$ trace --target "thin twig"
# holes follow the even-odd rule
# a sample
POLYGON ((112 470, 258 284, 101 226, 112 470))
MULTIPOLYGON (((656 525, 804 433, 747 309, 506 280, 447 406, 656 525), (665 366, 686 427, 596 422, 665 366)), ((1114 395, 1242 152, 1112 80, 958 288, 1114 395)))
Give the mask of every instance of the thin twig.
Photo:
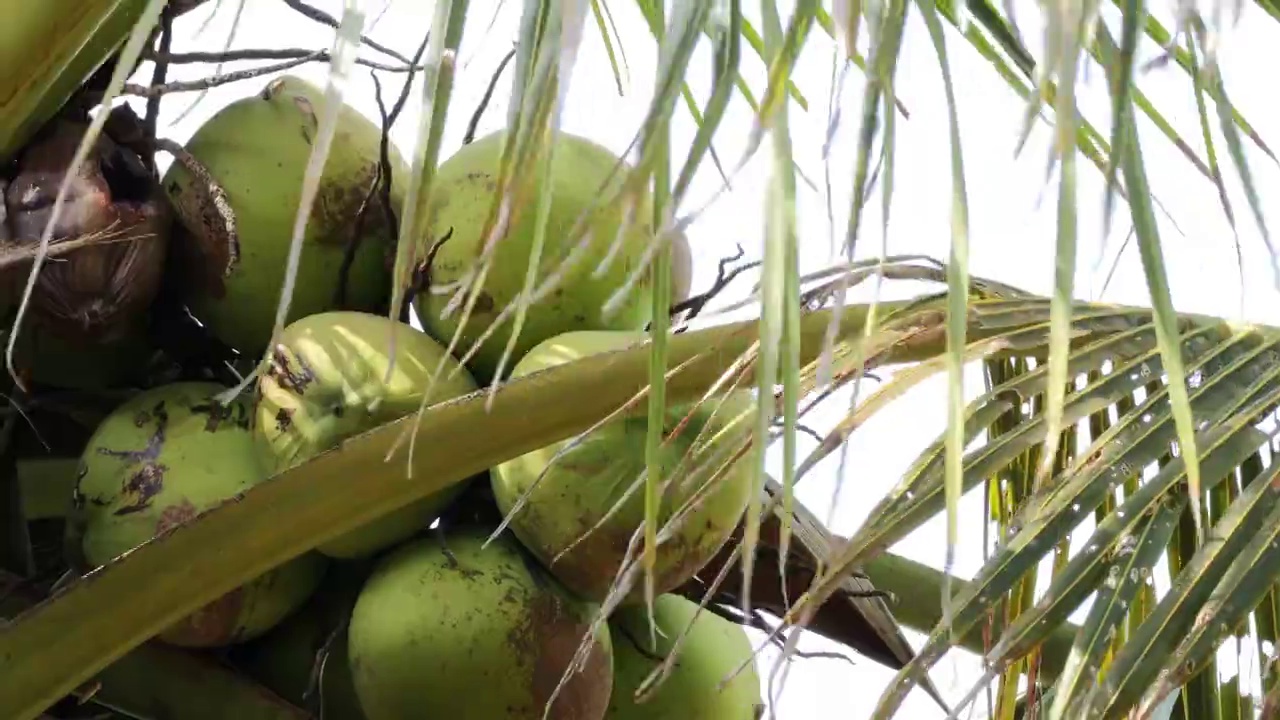
POLYGON ((682 313, 687 313, 683 319, 686 323, 695 317, 736 278, 744 272, 761 265, 761 261, 753 261, 735 268, 730 272, 727 266, 743 257, 744 251, 739 243, 734 255, 721 259, 718 266, 717 277, 711 289, 703 293, 691 297, 671 307, 670 314, 673 319, 682 313))
MULTIPOLYGON (((155 95, 147 97, 144 125, 144 135, 149 140, 156 138, 161 96, 155 95)), ((158 56, 166 55, 171 48, 174 8, 167 8, 162 14, 160 21, 158 56)), ((155 59, 151 81, 151 86, 161 86, 165 84, 168 64, 164 59, 155 59)), ((141 158, 154 177, 158 177, 154 153, 142 153, 141 158)))
MULTIPOLYGON (((299 0, 282 0, 286 5, 300 14, 307 18, 335 29, 339 27, 339 21, 332 16, 299 0)), ((415 64, 407 58, 390 48, 380 44, 363 34, 359 37, 363 44, 409 65, 415 64)))
MULTIPOLYGON (((254 49, 229 50, 224 52, 195 52, 173 53, 166 50, 147 54, 144 58, 157 62, 166 62, 170 64, 183 64, 220 63, 244 61, 283 60, 318 57, 318 61, 329 62, 331 58, 328 50, 320 50, 300 48, 264 48, 254 49)), ((356 64, 387 72, 400 73, 419 71, 424 67, 407 64, 393 65, 364 58, 356 58, 356 64)))
MULTIPOLYGON (((347 244, 338 274, 338 280, 335 292, 335 306, 340 308, 345 306, 349 280, 349 274, 357 252, 363 240, 368 210, 374 195, 380 187, 384 169, 379 161, 363 199, 357 212, 351 236, 347 244)), ((381 106, 381 86, 376 74, 370 73, 375 85, 375 96, 381 106)), ((382 116, 381 138, 388 137, 389 129, 386 124, 386 115, 382 116)))
MULTIPOLYGON (((404 107, 410 92, 416 72, 411 69, 403 84, 395 105, 388 111, 383 100, 381 83, 376 73, 371 73, 381 125, 378 169, 357 215, 354 234, 345 254, 339 279, 338 296, 339 305, 345 301, 348 274, 363 236, 363 230, 371 200, 375 192, 379 192, 380 206, 389 236, 394 239, 399 237, 399 227, 392 203, 391 192, 393 173, 390 161, 390 143, 389 134, 404 107)), ((412 68, 417 68, 430 40, 427 32, 408 65, 412 68)))
POLYGON ((207 90, 219 86, 250 79, 289 69, 311 62, 321 60, 327 55, 327 51, 318 51, 308 56, 270 65, 216 75, 193 81, 176 81, 161 85, 145 86, 134 84, 125 84, 121 94, 147 97, 182 92, 191 92, 207 90))
POLYGON ((312 667, 308 679, 308 683, 303 695, 303 702, 308 705, 315 703, 318 716, 324 718, 324 694, 322 690, 324 675, 334 647, 340 636, 347 628, 347 620, 341 619, 327 636, 324 642, 314 655, 312 667))
MULTIPOLYGON (((807 425, 800 423, 795 423, 796 430, 806 435, 820 444, 823 442, 824 437, 815 430, 807 425)), ((771 424, 775 427, 782 427, 785 423, 785 418, 779 417, 771 424)))
POLYGON ((516 53, 516 49, 514 46, 505 56, 498 66, 491 78, 485 92, 470 119, 462 142, 464 145, 469 144, 474 140, 478 125, 491 99, 497 84, 504 70, 516 53))
POLYGON ((453 230, 451 226, 443 236, 432 245, 421 265, 416 269, 411 283, 405 298, 405 309, 409 306, 417 295, 430 290, 430 279, 434 262, 439 251, 445 243, 451 239, 453 234, 453 230))

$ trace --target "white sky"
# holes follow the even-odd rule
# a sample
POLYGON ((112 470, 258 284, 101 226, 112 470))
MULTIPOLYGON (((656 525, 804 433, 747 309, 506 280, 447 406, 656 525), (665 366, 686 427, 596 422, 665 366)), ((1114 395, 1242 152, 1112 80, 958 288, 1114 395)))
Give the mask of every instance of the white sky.
MULTIPOLYGON (((1040 122, 1021 158, 1013 157, 1024 103, 950 25, 945 25, 952 76, 956 79, 969 202, 972 272, 1042 293, 1050 293, 1055 228, 1056 184, 1045 184, 1047 124, 1040 122)), ((923 253, 944 260, 949 252, 951 184, 946 106, 938 61, 917 10, 912 7, 898 73, 898 94, 912 116, 897 123, 895 194, 887 239, 882 232, 878 193, 864 222, 859 255, 872 258, 886 241, 890 254, 923 253)), ((1159 218, 1166 260, 1178 310, 1238 317, 1241 305, 1233 238, 1212 185, 1143 118, 1142 141, 1153 191, 1178 224, 1159 218)), ((656 48, 633 2, 609 3, 621 32, 630 74, 620 98, 595 23, 589 18, 561 127, 623 152, 637 130, 653 86, 656 48)), ((873 501, 893 485, 918 452, 946 426, 940 376, 877 415, 850 441, 848 484, 831 529, 846 536, 856 531, 873 501)), ((851 663, 829 659, 796 660, 775 709, 779 718, 868 717, 891 671, 856 656, 851 663)), ((689 232, 695 255, 695 292, 709 286, 717 261, 741 242, 750 257, 760 256, 768 162, 757 161, 689 232)), ((520 2, 473 0, 442 156, 457 150, 469 118, 497 65, 517 35, 520 2)), ((1239 23, 1224 41, 1224 71, 1233 102, 1273 146, 1280 142, 1280 111, 1267 103, 1276 86, 1266 61, 1250 67, 1248 60, 1280 44, 1278 25, 1248 3, 1239 23)), ((807 113, 793 103, 790 117, 796 160, 820 188, 834 43, 816 25, 793 79, 811 103, 807 113)), ((1280 325, 1280 311, 1269 259, 1214 120, 1218 157, 1224 168, 1245 259, 1246 317, 1280 325)), ((1102 240, 1100 173, 1081 156, 1077 297, 1096 299, 1107 269, 1130 228, 1123 206, 1105 243, 1105 262, 1094 272, 1102 240)), ((302 19, 280 2, 249 1, 233 48, 330 47, 333 31, 302 19)), ((863 76, 854 68, 838 98, 844 116, 831 156, 836 234, 842 236, 849 200, 863 76)), ((1201 157, 1204 153, 1191 86, 1183 71, 1173 66, 1144 76, 1139 85, 1201 157)), ((183 142, 214 110, 266 84, 264 78, 213 90, 181 123, 171 124, 196 96, 171 96, 163 106, 161 133, 183 142)), ((432 3, 396 2, 370 32, 377 39, 410 56, 431 21, 432 3)), ((801 183, 798 205, 804 267, 814 269, 827 263, 829 228, 824 199, 801 183)), ((215 3, 182 19, 173 49, 218 51, 225 42, 235 2, 226 2, 201 37, 193 37, 215 3)), ((1145 305, 1148 301, 1136 247, 1130 242, 1104 300, 1145 305)), ((938 568, 943 564, 945 525, 940 516, 900 543, 894 551, 938 568)), ((752 122, 748 105, 736 97, 715 146, 727 166, 739 157, 752 122)), ((978 672, 975 656, 954 652, 934 670, 935 681, 952 700, 963 694, 978 672)), ((969 577, 981 564, 979 496, 969 495, 956 573, 969 577)), ((825 518, 839 462, 835 456, 817 468, 797 491, 801 499, 825 518)), ((1093 64, 1082 99, 1087 117, 1107 135, 1108 106, 1100 68, 1093 64)), ((1247 149, 1263 201, 1277 197, 1280 172, 1250 144, 1247 149)), ((392 136, 406 156, 411 154, 418 120, 416 90, 392 136)), ((481 135, 504 124, 511 70, 507 71, 480 127, 481 135)), ((705 46, 686 75, 696 97, 704 103, 713 78, 705 46)), ((358 68, 350 102, 374 119, 378 116, 367 68, 358 68)), ((1014 2, 1031 51, 1040 51, 1035 3, 1014 2)), ((744 42, 743 71, 758 98, 764 91, 764 66, 744 42)), ((706 161, 689 201, 699 206, 719 181, 713 165, 706 161)), ((924 719, 943 716, 918 690, 899 716, 924 719)), ((687 147, 695 128, 683 107, 677 111, 676 144, 687 147)), ((208 75, 213 66, 172 67, 170 80, 208 75)), ((394 102, 403 76, 382 75, 387 104, 394 102)), ((323 83, 326 66, 312 64, 291 71, 323 83)), ((811 423, 825 428, 848 397, 832 405, 811 423)), ((365 0, 371 21, 387 4, 387 0, 365 0)), ((746 15, 760 28, 758 3, 744 2, 746 15)), ((342 2, 327 0, 312 3, 339 16, 342 2)), ((837 650, 831 643, 810 639, 802 649, 837 650)), ((922 288, 887 285, 897 297, 922 288)), ((969 396, 980 390, 980 375, 970 374, 969 396)), ((145 65, 134 82, 147 82, 151 69, 145 65)), ((739 279, 738 292, 746 291, 754 280, 739 279)), ((1152 8, 1170 26, 1167 8, 1152 8)), ((792 3, 778 3, 785 21, 792 3)), ((801 454, 813 448, 802 436, 801 454)), ((385 60, 367 49, 361 56, 385 60)))

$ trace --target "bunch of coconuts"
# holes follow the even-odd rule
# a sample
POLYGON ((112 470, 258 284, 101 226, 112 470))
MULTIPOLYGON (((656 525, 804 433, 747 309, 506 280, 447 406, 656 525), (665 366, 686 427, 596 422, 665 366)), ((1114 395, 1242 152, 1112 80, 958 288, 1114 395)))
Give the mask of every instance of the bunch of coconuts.
MULTIPOLYGON (((722 548, 745 511, 753 486, 750 470, 733 450, 750 432, 751 394, 737 390, 712 403, 668 409, 661 463, 664 470, 660 524, 684 513, 679 530, 657 548, 655 627, 651 628, 638 584, 604 624, 592 625, 643 521, 646 417, 615 419, 581 437, 536 450, 343 535, 237 588, 167 629, 158 639, 185 648, 223 648, 242 670, 289 701, 321 706, 327 720, 541 719, 566 720, 754 720, 764 706, 745 631, 674 593, 722 548), (679 644, 677 659, 661 685, 640 702, 636 690, 679 644), (443 532, 429 532, 441 517, 465 504, 474 511, 451 514, 443 532), (488 540, 508 513, 509 529, 488 540), (313 688, 313 667, 324 669, 313 688)), ((269 357, 253 390, 222 404, 227 383, 187 379, 151 386, 119 405, 101 422, 83 450, 67 522, 67 560, 86 573, 197 514, 372 427, 416 411, 439 364, 447 368, 432 387, 432 404, 461 396, 493 381, 512 329, 507 321, 464 364, 446 351, 456 332, 460 357, 516 299, 524 285, 534 238, 533 212, 519 213, 501 239, 465 326, 441 292, 419 293, 414 305, 426 333, 400 322, 392 357, 387 310, 395 248, 394 224, 378 211, 361 213, 382 161, 391 164, 390 210, 400 218, 409 166, 392 146, 384 159, 380 127, 345 106, 307 229, 288 325, 268 349, 304 172, 317 130, 322 90, 288 75, 221 109, 196 132, 158 184, 177 224, 169 248, 184 303, 210 334, 249 357, 269 357)), ((603 204, 593 211, 582 259, 553 292, 529 307, 513 355, 510 378, 642 341, 651 316, 648 286, 642 282, 613 313, 601 308, 640 263, 652 230, 635 224, 619 236, 624 210, 603 204)), ((497 188, 502 132, 466 144, 440 165, 430 199, 430 240, 440 239, 426 277, 428 288, 449 288, 469 278, 485 244, 484 225, 497 188)), ((543 281, 580 242, 570 229, 619 179, 616 155, 585 139, 558 133, 550 175, 550 210, 538 278, 543 281)), ((689 294, 690 255, 682 239, 673 246, 674 305, 689 294)))

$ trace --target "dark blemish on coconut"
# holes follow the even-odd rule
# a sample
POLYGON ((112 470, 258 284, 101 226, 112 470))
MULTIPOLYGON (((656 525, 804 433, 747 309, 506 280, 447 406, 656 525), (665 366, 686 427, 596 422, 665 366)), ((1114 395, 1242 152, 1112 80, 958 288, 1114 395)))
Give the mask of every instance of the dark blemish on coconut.
POLYGON ((105 507, 110 505, 110 500, 105 498, 99 497, 89 497, 88 502, 96 507, 105 507))
POLYGON ((169 417, 163 402, 159 402, 150 413, 157 427, 142 450, 130 451, 122 451, 105 448, 97 448, 97 454, 121 459, 128 463, 150 463, 155 461, 159 456, 163 448, 169 417))
POLYGON ((216 432, 223 423, 229 421, 233 426, 248 430, 249 425, 249 415, 243 403, 237 403, 233 405, 224 405, 216 401, 212 400, 206 403, 193 405, 190 409, 193 414, 203 414, 207 417, 204 429, 207 432, 216 432))
POLYGON ((184 497, 179 501, 165 508, 161 513, 156 522, 154 535, 158 537, 162 535, 195 517, 199 512, 189 499, 184 497))
POLYGON ((131 474, 122 487, 122 494, 126 497, 134 497, 133 502, 116 510, 113 514, 117 516, 122 516, 136 513, 149 508, 156 495, 163 491, 164 485, 164 476, 168 466, 159 463, 149 462, 135 472, 131 474))
POLYGON ((275 416, 276 431, 282 433, 288 431, 292 425, 292 420, 293 410, 286 408, 279 408, 275 416))
POLYGON ((477 295, 473 311, 480 313, 492 313, 495 304, 491 295, 487 291, 482 291, 477 295))
POLYGON ((335 418, 342 418, 345 412, 345 407, 341 404, 337 404, 333 406, 331 413, 335 418))
MULTIPOLYGON (((446 562, 446 570, 450 570, 459 573, 465 579, 471 581, 476 581, 482 579, 485 574, 483 571, 471 568, 465 566, 454 557, 451 562, 449 556, 451 553, 445 554, 446 562)), ((444 553, 448 553, 447 548, 443 548, 444 553)))
MULTIPOLYGON (((316 233, 316 240, 323 244, 345 246, 350 244, 352 229, 365 203, 368 189, 379 175, 379 168, 377 162, 368 162, 352 174, 323 176, 311 211, 309 229, 316 233)), ((389 241, 391 233, 384 212, 366 212, 361 227, 361 241, 375 236, 389 241)))
POLYGON ((241 586, 202 607, 185 618, 177 625, 160 636, 166 639, 177 640, 186 645, 216 646, 225 645, 235 641, 244 629, 239 622, 245 602, 245 591, 241 586))
POLYGON ((275 380, 278 385, 288 391, 301 395, 315 379, 314 372, 309 368, 301 357, 295 357, 298 367, 296 371, 292 366, 284 345, 277 345, 272 352, 271 359, 267 371, 267 376, 275 380))
POLYGON ((526 622, 518 631, 526 636, 524 647, 532 649, 535 655, 530 659, 533 673, 531 690, 536 709, 541 710, 555 696, 550 713, 552 717, 570 718, 599 717, 606 712, 612 687, 612 670, 600 637, 593 638, 588 658, 581 670, 572 673, 556 696, 556 690, 578 651, 579 644, 590 631, 590 623, 583 621, 555 591, 548 590, 539 594, 527 609, 526 622))

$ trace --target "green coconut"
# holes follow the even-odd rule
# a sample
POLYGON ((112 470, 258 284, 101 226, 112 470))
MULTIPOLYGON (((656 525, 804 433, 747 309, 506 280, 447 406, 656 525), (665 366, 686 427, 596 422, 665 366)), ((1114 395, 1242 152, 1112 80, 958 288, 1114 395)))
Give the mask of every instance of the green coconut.
MULTIPOLYGON (((333 311, 303 318, 286 326, 272 351, 266 371, 259 377, 256 434, 261 454, 270 475, 292 467, 356 434, 418 410, 430 380, 442 359, 445 370, 432 388, 429 403, 446 401, 476 390, 476 384, 466 370, 431 337, 404 323, 394 323, 387 317, 351 311, 333 311), (390 355, 392 326, 396 328, 394 357, 390 355)), ((428 526, 466 485, 457 483, 317 547, 321 553, 338 558, 364 557, 400 542, 428 526)))
MULTIPOLYGON (((181 242, 190 279, 190 309, 220 340, 251 356, 261 355, 270 340, 303 183, 325 100, 323 89, 289 74, 270 81, 260 93, 229 103, 201 125, 184 147, 222 187, 234 215, 239 238, 238 257, 227 244, 209 191, 182 163, 173 163, 161 182, 193 242, 181 242)), ((394 234, 376 204, 364 216, 358 245, 346 274, 345 299, 340 305, 337 297, 346 254, 355 237, 358 215, 379 168, 381 128, 350 105, 344 105, 305 232, 305 242, 287 321, 334 309, 379 311, 389 293, 394 234)), ((391 201, 393 212, 400 213, 409 168, 394 147, 388 147, 392 171, 391 201)))
MULTIPOLYGON (((99 424, 82 454, 68 522, 68 549, 72 566, 82 571, 101 566, 131 549, 252 487, 266 477, 254 445, 251 404, 242 396, 224 407, 213 398, 227 388, 211 382, 180 382, 149 389, 124 402, 99 424)), ((223 646, 260 636, 304 603, 319 584, 327 563, 323 557, 308 552, 266 573, 219 598, 167 629, 159 638, 174 645, 193 647, 223 646)), ((189 575, 189 582, 200 583, 199 567, 173 568, 189 575)))
MULTIPOLYGON (((624 218, 622 205, 614 203, 597 208, 591 221, 589 247, 550 295, 529 307, 513 351, 512 363, 537 344, 553 336, 576 330, 634 330, 644 328, 651 318, 650 276, 647 272, 608 318, 603 304, 622 287, 639 263, 652 237, 650 199, 645 195, 608 268, 597 278, 595 274, 615 243, 624 218)), ((430 288, 442 288, 469 279, 478 269, 485 242, 485 224, 497 195, 499 168, 506 132, 501 130, 464 146, 440 165, 433 181, 428 219, 428 236, 432 244, 451 233, 439 248, 431 264, 430 288)), ((536 281, 540 286, 584 238, 571 235, 579 219, 598 200, 615 192, 621 185, 625 165, 609 179, 620 159, 606 148, 587 139, 559 131, 553 136, 550 178, 550 207, 536 281)), ((519 204, 515 218, 495 247, 493 261, 457 346, 460 357, 466 353, 523 290, 535 235, 537 205, 543 189, 536 178, 528 181, 528 200, 519 204)), ((435 292, 418 295, 414 305, 427 331, 446 344, 452 341, 462 319, 462 307, 444 314, 454 292, 435 292)), ((507 318, 467 362, 477 380, 487 385, 493 378, 514 326, 507 318)))
POLYGON ((363 584, 372 568, 368 562, 338 562, 332 564, 322 584, 304 606, 262 637, 234 648, 232 658, 235 665, 255 680, 284 699, 301 708, 322 708, 325 720, 366 720, 355 693, 348 660, 346 623, 363 584), (319 678, 319 697, 308 696, 312 681, 312 675, 318 660, 322 662, 322 674, 319 678))
MULTIPOLYGON (((509 527, 564 585, 588 600, 602 602, 625 559, 631 538, 644 525, 644 484, 627 494, 646 469, 647 416, 643 408, 636 414, 611 421, 578 439, 559 442, 499 464, 490 472, 496 502, 505 517, 528 492, 527 503, 513 515, 509 527)), ((671 478, 673 469, 681 468, 660 497, 659 523, 664 524, 696 495, 701 498, 677 531, 657 548, 656 593, 668 592, 682 585, 710 560, 732 534, 746 508, 753 489, 752 465, 741 458, 730 462, 739 442, 749 437, 755 403, 750 392, 741 390, 704 402, 688 417, 693 405, 673 405, 667 410, 660 464, 663 478, 671 478)), ((645 339, 644 333, 585 331, 562 334, 535 347, 512 369, 515 378, 593 354, 626 348, 645 339)), ((643 584, 636 583, 626 601, 639 598, 643 584)))
POLYGON ((607 720, 756 720, 762 707, 760 680, 753 660, 753 647, 743 627, 706 611, 698 612, 698 604, 678 595, 665 594, 654 599, 654 620, 658 630, 656 644, 652 641, 648 619, 644 607, 622 608, 610 619, 611 635, 614 641, 614 684, 607 720), (641 685, 674 650, 678 653, 668 675, 639 702, 635 696, 641 685), (688 630, 677 650, 675 640, 688 630), (720 683, 727 679, 728 683, 720 689, 720 683))
POLYGON ((351 617, 348 637, 351 668, 358 697, 369 720, 401 720, 412 717, 435 717, 462 720, 542 720, 549 701, 547 720, 601 720, 606 712, 612 687, 612 645, 606 624, 593 639, 583 666, 572 673, 552 703, 552 697, 582 641, 588 638, 597 608, 572 597, 521 552, 517 543, 505 534, 483 548, 488 530, 470 526, 451 531, 446 541, 455 563, 434 538, 406 543, 382 559, 362 590, 351 617))

